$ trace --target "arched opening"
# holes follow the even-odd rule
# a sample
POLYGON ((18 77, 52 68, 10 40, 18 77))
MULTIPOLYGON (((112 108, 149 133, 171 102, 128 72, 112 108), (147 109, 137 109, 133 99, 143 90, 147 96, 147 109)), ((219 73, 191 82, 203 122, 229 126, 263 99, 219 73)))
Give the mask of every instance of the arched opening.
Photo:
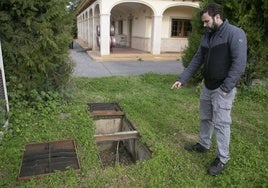
POLYGON ((152 18, 153 12, 151 8, 146 5, 139 3, 129 2, 127 3, 122 3, 118 4, 111 9, 111 24, 113 24, 115 29, 115 48, 122 48, 120 49, 129 48, 147 52, 151 52, 151 38, 152 22, 152 18))

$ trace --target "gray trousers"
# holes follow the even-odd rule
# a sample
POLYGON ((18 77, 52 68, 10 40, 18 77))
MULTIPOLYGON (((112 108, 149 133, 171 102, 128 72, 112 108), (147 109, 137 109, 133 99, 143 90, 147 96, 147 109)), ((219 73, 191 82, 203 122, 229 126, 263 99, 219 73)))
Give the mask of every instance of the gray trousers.
POLYGON ((214 90, 210 90, 203 86, 200 97, 200 118, 201 116, 200 128, 199 143, 203 146, 209 149, 211 145, 211 137, 214 130, 217 146, 217 157, 220 158, 221 162, 226 163, 230 159, 229 154, 230 130, 230 126, 232 122, 231 117, 231 112, 232 104, 234 100, 236 93, 236 87, 230 92, 224 96, 223 91, 219 88, 214 90))

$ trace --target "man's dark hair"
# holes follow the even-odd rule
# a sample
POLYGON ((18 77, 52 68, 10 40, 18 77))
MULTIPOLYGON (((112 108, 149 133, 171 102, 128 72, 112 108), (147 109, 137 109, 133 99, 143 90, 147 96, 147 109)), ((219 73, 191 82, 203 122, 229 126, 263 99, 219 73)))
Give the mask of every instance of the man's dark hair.
POLYGON ((208 13, 209 16, 213 17, 217 15, 218 14, 219 14, 221 19, 223 19, 223 10, 221 6, 222 5, 220 5, 216 3, 210 3, 208 4, 202 9, 200 13, 200 18, 204 13, 208 13))

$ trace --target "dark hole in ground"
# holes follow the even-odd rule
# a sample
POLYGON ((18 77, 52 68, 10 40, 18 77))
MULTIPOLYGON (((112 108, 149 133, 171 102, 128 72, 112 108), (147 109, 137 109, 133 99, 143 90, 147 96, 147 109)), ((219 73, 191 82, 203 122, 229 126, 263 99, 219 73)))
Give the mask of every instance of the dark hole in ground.
POLYGON ((116 164, 125 165, 130 165, 134 163, 138 160, 149 160, 151 157, 151 152, 148 147, 144 144, 139 141, 141 137, 136 129, 126 116, 125 113, 120 106, 116 103, 88 103, 87 106, 90 113, 94 119, 94 123, 96 128, 94 138, 95 141, 99 150, 99 156, 100 162, 103 168, 110 166, 115 166, 116 164))
POLYGON ((122 141, 116 141, 111 145, 113 145, 112 148, 105 150, 100 151, 99 154, 99 158, 102 168, 105 168, 109 166, 114 166, 117 164, 126 165, 130 165, 135 163, 131 154, 128 150, 124 145, 122 141))

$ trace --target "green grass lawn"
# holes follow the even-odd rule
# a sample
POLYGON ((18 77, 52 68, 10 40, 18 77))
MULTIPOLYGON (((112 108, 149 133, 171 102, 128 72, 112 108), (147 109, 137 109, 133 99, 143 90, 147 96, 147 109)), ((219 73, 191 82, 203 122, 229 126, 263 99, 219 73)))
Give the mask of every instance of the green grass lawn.
POLYGON ((207 174, 206 169, 215 157, 216 144, 214 139, 211 151, 205 154, 190 153, 184 150, 183 146, 188 143, 194 143, 198 140, 199 126, 199 93, 194 87, 186 86, 179 90, 170 90, 171 86, 177 77, 176 75, 157 75, 152 73, 139 76, 98 78, 91 79, 87 78, 75 78, 72 87, 71 99, 64 101, 53 99, 53 96, 47 96, 47 102, 41 100, 31 107, 27 107, 21 102, 11 101, 10 108, 10 120, 9 127, 0 146, 0 187, 50 187, 71 187, 184 187, 268 187, 268 126, 268 109, 267 90, 260 90, 256 93, 252 92, 242 92, 240 88, 234 104, 232 115, 233 119, 230 151, 231 159, 225 171, 221 175, 214 177, 207 174), (151 160, 136 163, 130 166, 116 165, 102 170, 98 157, 98 151, 93 140, 94 130, 93 120, 87 112, 87 106, 88 102, 117 102, 124 110, 128 119, 132 122, 142 137, 142 141, 153 151, 151 160), (81 172, 77 173, 72 170, 57 172, 39 179, 33 178, 29 181, 21 182, 17 181, 24 144, 61 140, 74 139, 77 145, 77 152, 81 167, 81 172))

